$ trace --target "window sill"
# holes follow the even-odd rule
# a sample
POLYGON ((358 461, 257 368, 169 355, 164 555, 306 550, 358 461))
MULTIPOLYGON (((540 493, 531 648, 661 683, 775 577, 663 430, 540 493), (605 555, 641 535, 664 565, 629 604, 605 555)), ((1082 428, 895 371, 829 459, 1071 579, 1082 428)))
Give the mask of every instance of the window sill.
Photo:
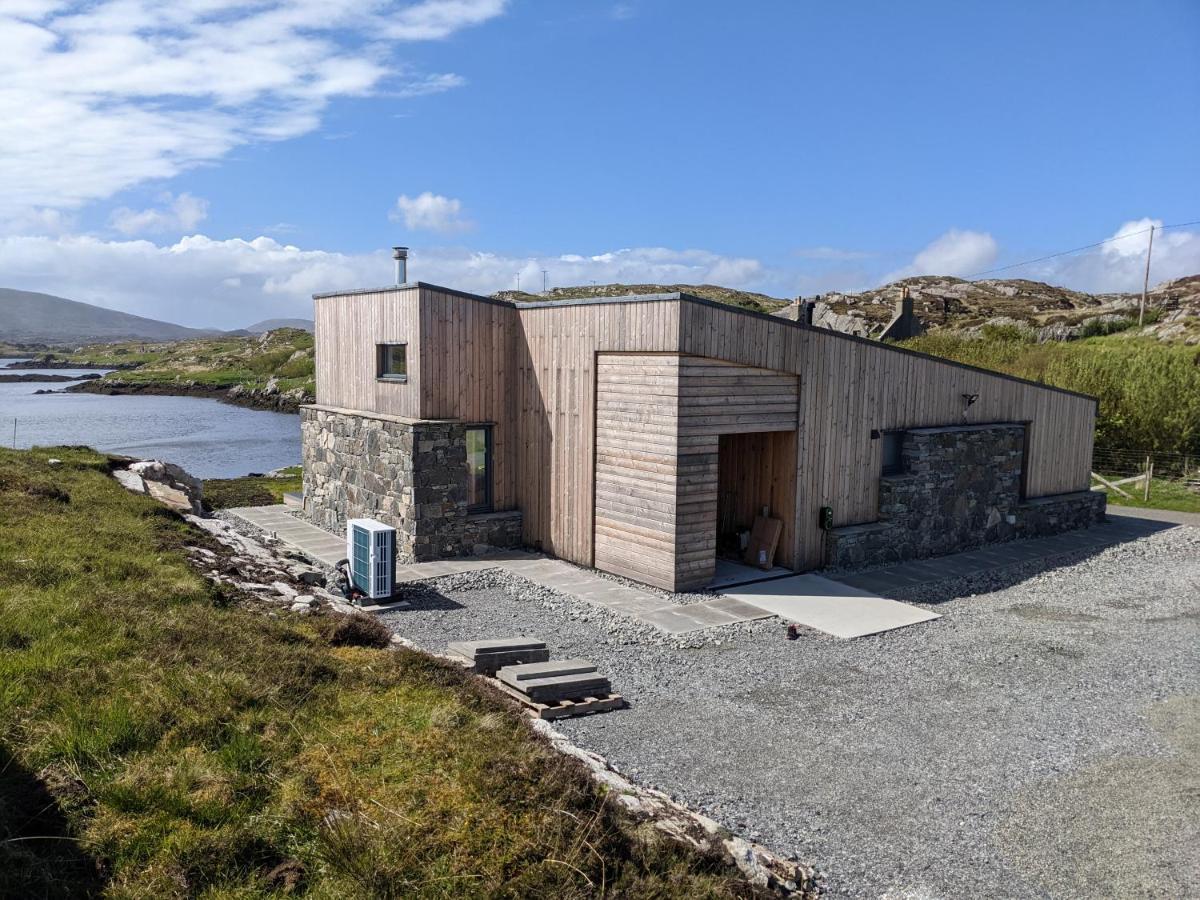
POLYGON ((376 378, 376 382, 397 383, 407 383, 408 379, 407 375, 401 376, 393 376, 381 375, 376 378))
POLYGON ((513 518, 521 516, 521 510, 484 510, 474 511, 468 510, 468 518, 477 520, 486 518, 490 519, 513 518))

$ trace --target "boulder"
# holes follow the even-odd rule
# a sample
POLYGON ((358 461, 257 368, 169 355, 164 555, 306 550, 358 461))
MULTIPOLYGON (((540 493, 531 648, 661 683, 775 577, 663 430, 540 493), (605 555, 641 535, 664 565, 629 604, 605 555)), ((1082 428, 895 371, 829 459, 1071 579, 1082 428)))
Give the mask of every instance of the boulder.
POLYGON ((149 494, 164 504, 188 513, 200 514, 202 510, 202 483, 177 465, 159 460, 144 460, 131 463, 124 477, 114 471, 114 475, 128 489, 149 494), (134 478, 138 478, 143 486, 140 491, 134 478))

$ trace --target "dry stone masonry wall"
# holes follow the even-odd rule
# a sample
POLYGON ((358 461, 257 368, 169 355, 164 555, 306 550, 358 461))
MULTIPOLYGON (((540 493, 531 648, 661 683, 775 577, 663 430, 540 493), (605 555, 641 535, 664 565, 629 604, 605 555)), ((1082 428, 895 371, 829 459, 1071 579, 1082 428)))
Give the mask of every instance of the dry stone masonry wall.
POLYGON ((471 515, 467 511, 467 474, 464 424, 449 422, 420 422, 414 423, 307 407, 301 410, 302 456, 305 474, 304 512, 317 526, 343 534, 347 518, 371 517, 397 528, 397 549, 400 561, 411 562, 480 553, 489 549, 515 547, 521 544, 521 515, 518 511, 471 515))
POLYGON ((1021 423, 913 429, 905 433, 902 440, 902 473, 880 478, 879 522, 833 529, 829 537, 828 566, 840 568, 935 556, 1013 539, 1057 533, 1103 521, 1106 500, 1102 493, 1087 491, 1022 501, 1021 488, 1025 433, 1021 423))

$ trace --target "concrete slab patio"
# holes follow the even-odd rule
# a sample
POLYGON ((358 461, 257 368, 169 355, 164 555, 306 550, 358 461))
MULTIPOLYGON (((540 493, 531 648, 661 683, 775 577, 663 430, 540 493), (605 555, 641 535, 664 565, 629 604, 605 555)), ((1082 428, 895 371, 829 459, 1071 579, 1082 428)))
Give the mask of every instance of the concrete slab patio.
POLYGON ((941 618, 938 614, 876 595, 868 591, 818 575, 806 574, 728 589, 722 592, 727 598, 761 608, 781 617, 844 639, 867 636, 941 618))

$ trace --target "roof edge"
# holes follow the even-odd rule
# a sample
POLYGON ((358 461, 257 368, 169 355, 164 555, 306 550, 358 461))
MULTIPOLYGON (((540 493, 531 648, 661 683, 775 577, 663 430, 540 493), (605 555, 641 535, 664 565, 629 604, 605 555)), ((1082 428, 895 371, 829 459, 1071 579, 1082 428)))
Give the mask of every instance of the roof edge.
POLYGON ((903 354, 940 363, 984 375, 1092 401, 1098 409, 1099 401, 1095 396, 926 353, 829 329, 808 325, 802 322, 719 302, 684 292, 624 295, 612 297, 588 297, 520 303, 488 297, 421 281, 385 287, 349 290, 313 294, 313 300, 331 297, 348 296, 422 288, 479 302, 521 310, 627 303, 677 301, 686 302, 773 322, 785 327, 814 331, 833 338, 862 344, 883 351, 903 354))
POLYGON ((476 294, 423 281, 414 281, 401 284, 375 288, 364 288, 316 293, 311 296, 313 300, 335 297, 394 292, 415 289, 423 289, 460 297, 479 302, 513 308, 517 305, 508 301, 476 294))

